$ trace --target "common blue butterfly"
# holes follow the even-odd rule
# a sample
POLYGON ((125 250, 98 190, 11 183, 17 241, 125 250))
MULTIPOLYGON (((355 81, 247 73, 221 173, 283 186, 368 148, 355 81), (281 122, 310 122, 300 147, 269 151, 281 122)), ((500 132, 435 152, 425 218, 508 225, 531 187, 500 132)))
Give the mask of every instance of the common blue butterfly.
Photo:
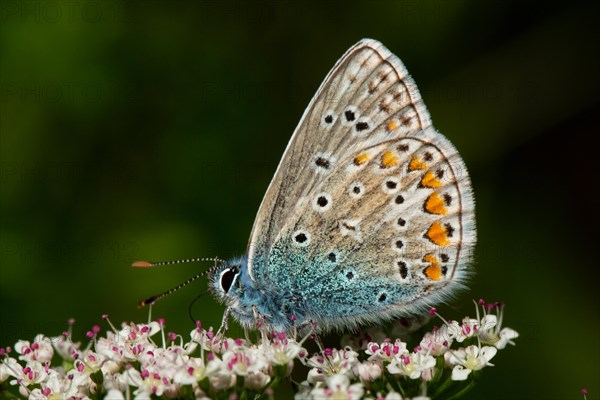
POLYGON ((365 323, 375 323, 416 313, 426 307, 446 299, 463 285, 476 239, 473 196, 467 170, 455 147, 434 128, 417 88, 401 61, 379 42, 365 38, 349 49, 333 67, 306 109, 286 149, 257 214, 245 256, 222 263, 210 271, 210 285, 217 298, 227 306, 224 323, 229 313, 244 327, 254 327, 259 320, 275 331, 289 331, 300 323, 315 322, 320 331, 352 328, 365 323))

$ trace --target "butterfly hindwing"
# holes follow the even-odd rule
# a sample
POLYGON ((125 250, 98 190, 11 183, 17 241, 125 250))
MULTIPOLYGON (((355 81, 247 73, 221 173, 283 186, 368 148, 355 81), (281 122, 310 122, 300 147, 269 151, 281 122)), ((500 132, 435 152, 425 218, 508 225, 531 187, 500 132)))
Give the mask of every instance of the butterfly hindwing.
POLYGON ((474 241, 473 204, 468 181, 457 153, 452 151, 453 147, 434 130, 430 129, 360 150, 352 157, 342 160, 334 173, 322 181, 301 205, 305 212, 286 229, 276 245, 286 248, 279 254, 293 254, 292 259, 281 259, 282 263, 270 262, 268 272, 276 278, 281 273, 297 277, 299 290, 306 303, 327 318, 327 323, 333 323, 332 318, 353 316, 372 317, 372 313, 399 310, 409 312, 430 293, 442 297, 448 284, 455 285, 462 280, 474 241), (310 239, 310 244, 297 243, 296 232, 304 232, 310 239), (370 159, 359 166, 356 161, 366 152, 370 159))

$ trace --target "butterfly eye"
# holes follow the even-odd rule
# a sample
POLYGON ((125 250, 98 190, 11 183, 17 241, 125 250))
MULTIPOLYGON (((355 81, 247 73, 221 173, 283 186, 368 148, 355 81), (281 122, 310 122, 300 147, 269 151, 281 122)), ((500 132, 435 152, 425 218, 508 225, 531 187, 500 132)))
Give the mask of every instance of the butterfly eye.
POLYGON ((239 273, 239 266, 234 266, 223 271, 220 276, 220 282, 221 288, 224 293, 228 293, 232 285, 236 279, 239 273))

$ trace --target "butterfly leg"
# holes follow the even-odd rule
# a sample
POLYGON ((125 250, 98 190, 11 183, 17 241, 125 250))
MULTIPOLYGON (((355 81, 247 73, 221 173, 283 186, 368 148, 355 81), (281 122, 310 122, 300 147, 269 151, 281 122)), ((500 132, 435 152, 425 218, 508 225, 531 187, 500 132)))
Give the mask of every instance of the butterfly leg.
POLYGON ((267 328, 264 324, 265 316, 258 312, 257 306, 253 306, 253 314, 256 328, 260 330, 262 343, 268 343, 268 335, 267 328))
POLYGON ((257 306, 253 305, 252 309, 253 311, 253 315, 255 323, 255 325, 257 329, 261 329, 264 325, 265 320, 265 316, 258 311, 257 306))
POLYGON ((313 323, 315 322, 311 320, 307 320, 297 325, 294 325, 294 338, 296 338, 297 333, 302 331, 306 329, 306 333, 303 337, 299 342, 300 344, 304 343, 307 339, 314 335, 316 335, 316 323, 313 323))
POLYGON ((231 311, 230 307, 227 307, 224 312, 221 325, 217 332, 215 336, 217 337, 220 335, 224 336, 225 333, 228 329, 228 319, 231 311))
POLYGON ((333 370, 335 368, 331 358, 331 353, 328 354, 319 335, 315 331, 312 337, 318 347, 320 352, 323 356, 325 361, 329 366, 329 368, 333 370))
POLYGON ((328 362, 332 368, 334 366, 332 365, 328 355, 326 354, 324 346, 320 337, 317 332, 317 324, 312 320, 308 320, 301 323, 297 328, 302 329, 309 327, 307 334, 300 340, 300 344, 304 343, 308 338, 312 338, 317 345, 321 353, 325 358, 326 362, 328 362))

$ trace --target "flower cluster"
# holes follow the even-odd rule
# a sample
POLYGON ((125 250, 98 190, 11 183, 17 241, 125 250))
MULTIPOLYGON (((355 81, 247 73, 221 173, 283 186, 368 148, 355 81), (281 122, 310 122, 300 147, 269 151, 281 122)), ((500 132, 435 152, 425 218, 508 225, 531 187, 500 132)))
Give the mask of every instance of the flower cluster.
POLYGON ((478 307, 477 317, 447 322, 425 334, 411 352, 403 340, 386 338, 380 329, 371 329, 347 339, 349 345, 341 349, 323 348, 311 330, 301 341, 282 333, 260 332, 260 338, 253 344, 247 339, 232 339, 205 329, 198 323, 187 340, 174 333, 166 333, 162 319, 144 324, 122 324, 118 330, 103 316, 111 328, 104 336, 96 325, 87 333, 88 343, 84 349, 80 342, 73 342, 71 329, 56 337, 36 336, 32 342, 20 340, 14 346, 0 349, 0 394, 19 395, 31 399, 116 399, 187 398, 191 399, 276 398, 282 382, 290 382, 298 399, 420 399, 459 396, 473 386, 475 377, 481 369, 491 365, 490 360, 519 334, 502 326, 502 305, 481 302, 482 318, 478 307), (320 350, 311 357, 303 345, 317 343, 320 350), (302 366, 309 371, 296 380, 295 375, 302 366))

